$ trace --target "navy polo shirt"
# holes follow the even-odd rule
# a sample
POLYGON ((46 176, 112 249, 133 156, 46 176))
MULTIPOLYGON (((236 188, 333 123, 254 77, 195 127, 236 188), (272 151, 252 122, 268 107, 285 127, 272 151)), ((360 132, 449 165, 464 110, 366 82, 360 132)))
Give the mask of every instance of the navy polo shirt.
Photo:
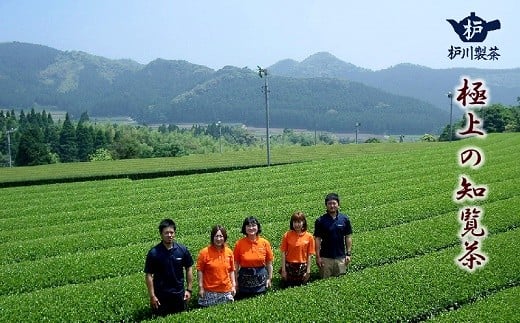
POLYGON ((321 238, 320 258, 321 257, 338 259, 336 258, 342 258, 346 257, 345 242, 344 236, 352 234, 352 227, 348 216, 339 212, 335 219, 327 213, 317 219, 315 222, 314 236, 321 238))
POLYGON ((145 273, 153 274, 154 289, 157 295, 173 294, 184 293, 184 274, 183 269, 193 266, 194 262, 190 253, 184 245, 174 242, 173 247, 168 250, 162 242, 161 242, 150 250, 147 255, 144 270, 145 273))

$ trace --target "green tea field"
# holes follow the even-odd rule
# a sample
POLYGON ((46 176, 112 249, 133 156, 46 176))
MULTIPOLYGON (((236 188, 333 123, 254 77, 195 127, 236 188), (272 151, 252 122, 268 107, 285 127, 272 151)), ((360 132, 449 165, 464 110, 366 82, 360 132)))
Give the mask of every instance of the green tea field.
POLYGON ((136 321, 163 322, 396 322, 400 321, 475 322, 520 322, 517 308, 520 301, 520 143, 520 134, 491 134, 486 137, 453 142, 360 144, 307 147, 272 150, 272 167, 260 167, 265 161, 265 152, 241 152, 165 159, 53 165, 23 168, 0 169, 0 183, 9 183, 0 190, 0 322, 132 322, 136 321), (143 271, 146 252, 160 240, 156 225, 164 218, 172 218, 177 224, 177 240, 187 246, 195 257, 209 242, 210 227, 222 223, 228 230, 230 248, 241 236, 240 230, 243 218, 255 215, 262 224, 263 236, 271 242, 275 252, 274 287, 263 296, 203 309, 196 308, 196 278, 190 311, 163 318, 153 318, 150 313, 143 271), (350 216, 354 230, 352 262, 345 276, 320 281, 314 264, 310 284, 285 290, 279 288, 280 243, 283 233, 289 229, 289 218, 296 209, 307 214, 310 232, 314 230, 314 220, 325 211, 323 199, 328 192, 337 192, 341 198, 341 210, 350 216), (466 206, 481 207, 480 228, 486 231, 480 246, 488 261, 471 272, 462 268, 458 259, 462 253, 460 210, 466 206), (459 164, 460 152, 468 148, 479 148, 485 157, 482 167, 475 169, 459 164), (486 186, 486 196, 472 200, 456 200, 462 176, 474 184, 468 194, 478 195, 477 186, 486 186), (165 177, 138 176, 155 172, 165 177), (29 185, 35 179, 49 182, 29 185))

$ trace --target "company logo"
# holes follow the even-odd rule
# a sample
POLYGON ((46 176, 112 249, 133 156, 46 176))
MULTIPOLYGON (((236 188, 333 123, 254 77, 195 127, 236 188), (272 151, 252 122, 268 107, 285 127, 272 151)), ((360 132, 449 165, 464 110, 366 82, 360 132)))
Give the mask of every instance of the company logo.
POLYGON ((447 19, 459 37, 463 42, 483 42, 486 38, 488 32, 502 28, 500 22, 498 19, 487 22, 478 16, 475 15, 475 12, 471 12, 470 16, 468 16, 458 22, 452 19, 447 19))
POLYGON ((468 46, 452 45, 448 49, 448 53, 447 57, 451 60, 455 59, 477 61, 497 61, 500 57, 499 46, 483 43, 485 40, 489 32, 500 29, 501 25, 500 21, 497 19, 488 22, 475 14, 475 12, 471 12, 470 15, 459 21, 458 22, 452 19, 446 19, 462 42, 467 43, 476 43, 468 46))

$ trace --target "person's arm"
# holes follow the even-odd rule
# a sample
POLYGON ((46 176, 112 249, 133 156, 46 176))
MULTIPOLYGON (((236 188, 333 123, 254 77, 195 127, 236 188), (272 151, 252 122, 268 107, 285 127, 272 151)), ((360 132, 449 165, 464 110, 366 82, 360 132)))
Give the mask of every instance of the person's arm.
POLYGON ((193 270, 191 265, 190 267, 186 267, 186 282, 187 284, 184 297, 184 300, 189 300, 191 297, 193 285, 193 270))
POLYGON ((269 241, 264 239, 266 252, 265 259, 265 266, 267 270, 268 276, 267 275, 266 286, 267 288, 271 287, 272 283, 273 273, 273 266, 274 254, 270 244, 269 241))
POLYGON ((156 297, 154 289, 153 280, 153 274, 149 273, 145 273, 145 281, 147 288, 150 300, 150 306, 154 309, 158 309, 160 305, 159 299, 156 297))
POLYGON ((280 246, 281 256, 281 266, 280 273, 283 280, 287 280, 286 263, 286 257, 288 248, 288 232, 287 232, 283 235, 280 246))
POLYGON ((229 273, 230 279, 232 286, 231 292, 234 297, 236 294, 236 284, 235 271, 230 271, 229 273))
POLYGON ((321 242, 323 240, 319 237, 315 237, 316 258, 316 263, 319 268, 321 268, 323 264, 321 258, 320 251, 321 253, 321 242))
POLYGON ((203 298, 204 297, 204 293, 203 280, 203 272, 200 270, 198 270, 197 273, 198 278, 199 294, 198 292, 199 298, 203 298))
POLYGON ((304 276, 304 282, 307 282, 309 280, 310 276, 311 270, 312 254, 308 254, 307 261, 307 267, 306 272, 304 276))
POLYGON ((345 260, 347 264, 351 262, 352 250, 352 235, 346 235, 345 237, 346 255, 345 260))
POLYGON ((273 266, 272 261, 268 261, 266 264, 266 268, 268 273, 267 281, 266 282, 266 286, 267 288, 271 287, 273 274, 273 266))
POLYGON ((239 288, 238 279, 239 274, 240 266, 239 262, 235 260, 235 287, 238 288, 239 288))
POLYGON ((281 256, 281 275, 283 280, 285 280, 287 279, 286 266, 286 256, 285 252, 282 251, 281 256))

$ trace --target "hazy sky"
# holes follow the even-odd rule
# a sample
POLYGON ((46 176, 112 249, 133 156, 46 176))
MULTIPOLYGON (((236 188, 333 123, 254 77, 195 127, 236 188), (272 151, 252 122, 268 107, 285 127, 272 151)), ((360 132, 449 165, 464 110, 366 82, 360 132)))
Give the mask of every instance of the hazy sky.
POLYGON ((61 50, 77 50, 113 59, 129 58, 144 64, 156 59, 183 60, 217 69, 227 65, 254 68, 258 65, 265 67, 287 58, 300 61, 317 52, 326 51, 345 61, 361 67, 378 70, 402 63, 418 64, 433 68, 467 67, 490 68, 520 68, 520 25, 518 0, 478 0, 466 1, 446 0, 428 1, 340 0, 336 1, 320 0, 263 0, 259 1, 237 0, 0 0, 0 42, 18 41, 44 45, 61 50), (472 11, 488 22, 497 19, 501 21, 501 29, 489 32, 484 43, 463 43, 445 19, 449 18, 459 21, 468 16, 472 11), (468 47, 474 45, 498 47, 501 57, 496 61, 473 61, 466 59, 448 59, 448 50, 452 45, 468 47))

